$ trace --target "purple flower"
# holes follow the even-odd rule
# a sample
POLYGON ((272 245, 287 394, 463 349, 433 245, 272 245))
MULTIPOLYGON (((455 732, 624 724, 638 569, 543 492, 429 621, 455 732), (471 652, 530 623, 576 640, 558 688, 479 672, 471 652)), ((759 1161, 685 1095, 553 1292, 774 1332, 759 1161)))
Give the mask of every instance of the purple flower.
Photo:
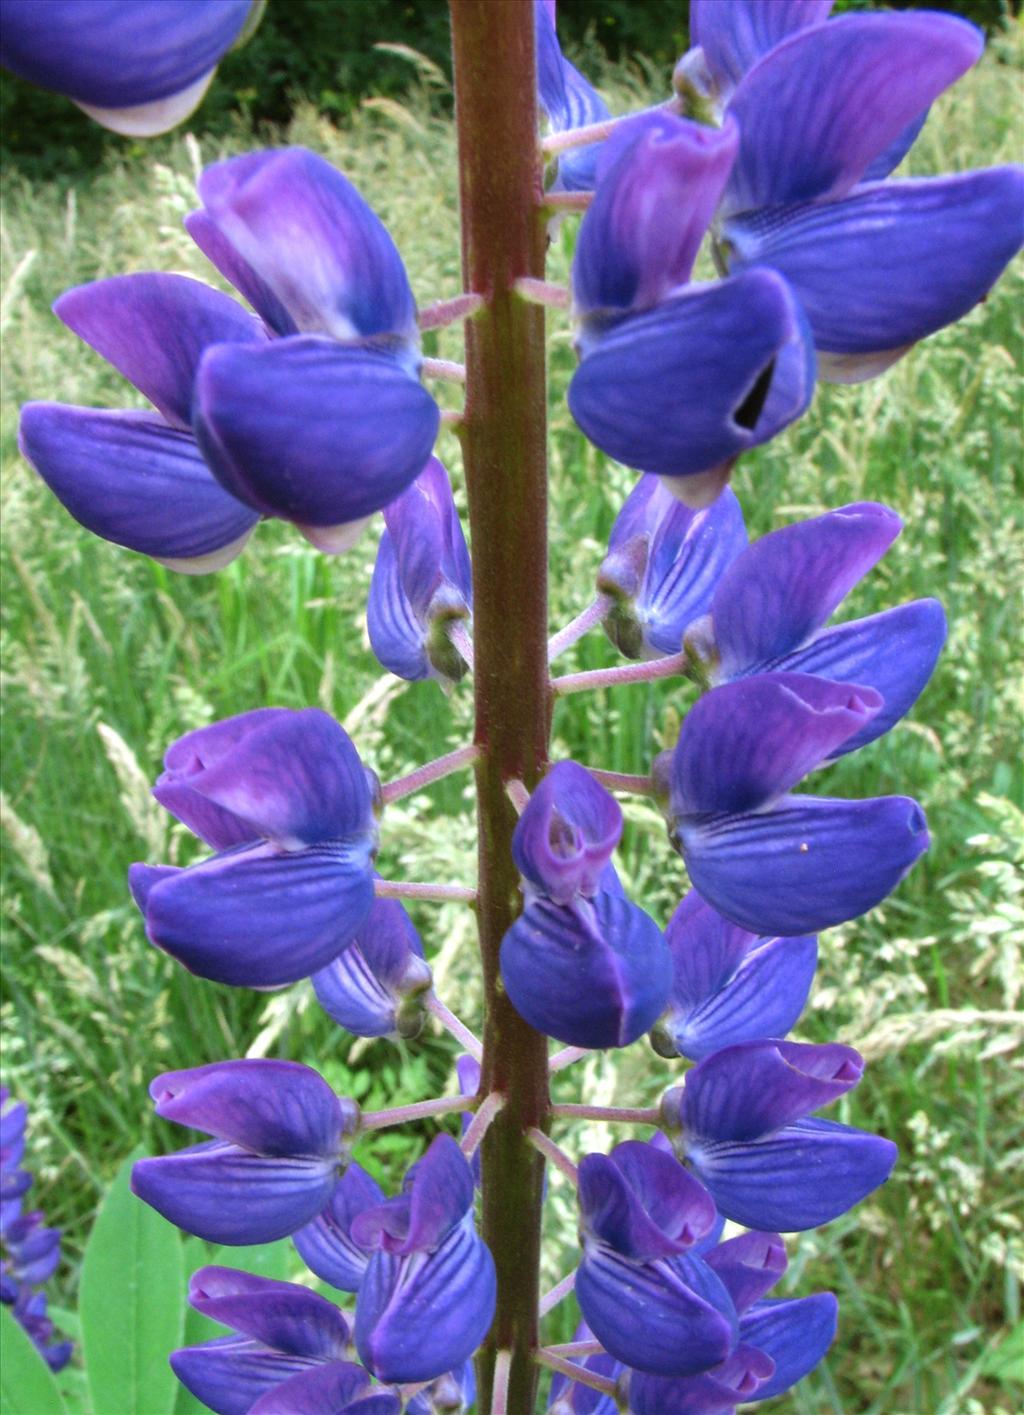
POLYGON ((372 861, 376 843, 370 784, 350 739, 334 720, 319 710, 259 709, 189 733, 170 746, 153 795, 218 853, 186 869, 134 864, 128 882, 145 919, 148 938, 200 976, 238 986, 273 987, 296 981, 325 967, 352 941, 374 903, 372 861))
POLYGON ((91 117, 112 131, 134 137, 164 133, 189 116, 201 101, 224 54, 243 37, 261 8, 248 0, 64 0, 3 0, 0 64, 25 80, 68 96, 91 117))
POLYGON ((236 1245, 270 1242, 295 1232, 322 1211, 331 1199, 339 1173, 348 1162, 347 1138, 358 1125, 358 1107, 350 1100, 340 1100, 318 1073, 303 1065, 285 1061, 252 1059, 222 1062, 159 1076, 149 1086, 158 1116, 209 1133, 213 1139, 163 1157, 142 1159, 133 1167, 133 1192, 178 1226, 213 1243, 236 1245))
MULTIPOLYGON (((561 53, 555 26, 556 0, 534 0, 535 15, 538 104, 547 118, 550 132, 558 133, 604 121, 610 117, 610 111, 604 101, 580 72, 561 53)), ((556 191, 588 191, 594 188, 596 167, 601 144, 597 143, 570 149, 559 155, 550 188, 556 191)))
MULTIPOLYGON (((559 1373, 555 1373, 551 1386, 548 1415, 616 1415, 617 1408, 615 1400, 610 1396, 578 1383, 559 1373)), ((605 1353, 575 1359, 587 1371, 608 1378, 615 1379, 623 1372, 623 1363, 605 1353)), ((573 1339, 576 1343, 593 1339, 593 1334, 586 1323, 581 1323, 575 1331, 573 1339)))
POLYGON ((691 0, 689 26, 692 48, 681 60, 675 75, 676 85, 684 95, 712 99, 718 109, 723 106, 745 74, 756 62, 790 35, 827 19, 835 0, 732 0, 725 6, 718 0, 691 0))
POLYGON ((449 640, 447 630, 452 621, 470 619, 472 600, 471 566, 462 528, 455 508, 447 472, 437 457, 431 457, 423 471, 401 496, 384 508, 385 530, 379 543, 366 614, 371 647, 384 668, 411 682, 434 676, 446 688, 465 674, 467 664, 449 640))
POLYGON ((804 674, 771 672, 724 685, 706 693, 689 713, 667 765, 669 831, 700 894, 727 919, 760 936, 808 934, 855 917, 874 907, 898 884, 929 843, 925 819, 917 802, 901 796, 850 802, 787 794, 806 773, 837 754, 844 744, 866 728, 883 706, 879 692, 804 674))
POLYGON ((772 532, 739 554, 721 577, 711 599, 709 619, 693 624, 686 649, 710 683, 723 683, 765 672, 809 673, 845 683, 867 685, 881 695, 885 702, 866 726, 834 750, 839 756, 861 747, 889 730, 913 705, 931 675, 947 634, 945 616, 937 599, 918 600, 881 613, 825 629, 826 621, 852 587, 882 558, 903 527, 900 518, 883 504, 857 503, 772 532))
POLYGON ((644 659, 679 653, 687 627, 706 612, 719 579, 747 544, 742 512, 734 494, 727 488, 709 508, 697 512, 682 504, 657 478, 643 475, 627 499, 612 528, 608 552, 598 572, 598 591, 611 596, 614 603, 602 622, 607 635, 626 657, 644 659))
POLYGON ((414 301, 400 257, 383 225, 349 182, 326 161, 298 147, 251 154, 208 167, 198 185, 206 207, 187 218, 187 228, 208 257, 256 308, 258 320, 227 296, 187 277, 153 274, 118 277, 68 291, 54 307, 60 317, 151 399, 161 416, 37 403, 23 409, 21 443, 24 454, 75 518, 99 536, 195 574, 217 569, 237 555, 260 515, 290 520, 322 551, 337 552, 349 547, 369 516, 392 501, 422 472, 440 424, 437 406, 420 384, 414 301))
POLYGON ((434 1380, 428 1387, 413 1398, 406 1407, 406 1415, 459 1415, 472 1409, 476 1396, 476 1387, 473 1361, 466 1361, 456 1369, 434 1380))
POLYGON ((573 266, 573 295, 580 323, 577 345, 582 362, 569 388, 569 409, 590 440, 616 460, 667 479, 669 488, 689 505, 702 506, 714 500, 738 454, 769 439, 806 410, 813 392, 814 358, 800 305, 783 279, 763 268, 711 285, 689 284, 698 247, 727 182, 737 150, 738 132, 731 121, 719 132, 659 111, 624 123, 602 149, 595 198, 582 223, 573 266))
POLYGON ((424 957, 419 935, 403 906, 397 900, 375 899, 368 915, 345 950, 325 968, 311 977, 318 1001, 335 1022, 357 1036, 411 1039, 419 1034, 424 1020, 424 998, 431 985, 432 972, 424 957))
POLYGON ((737 1317, 725 1286, 703 1259, 688 1251, 712 1230, 716 1218, 715 1205, 706 1190, 673 1157, 648 1143, 629 1141, 616 1146, 609 1156, 587 1155, 579 1166, 579 1198, 584 1252, 574 1289, 585 1321, 610 1355, 632 1367, 664 1375, 690 1376, 718 1364, 729 1355, 736 1343, 737 1317))
POLYGON ((359 1214, 350 1227, 353 1241, 373 1252, 356 1297, 355 1340, 362 1361, 380 1380, 407 1382, 432 1380, 458 1367, 470 1357, 489 1330, 496 1302, 496 1278, 492 1255, 475 1230, 473 1211, 474 1187, 471 1169, 452 1136, 439 1134, 423 1157, 407 1172, 401 1194, 359 1214))
POLYGON ((671 1379, 633 1371, 628 1379, 629 1408, 638 1415, 731 1415, 736 1403, 757 1402, 785 1392, 817 1365, 827 1350, 836 1332, 837 1302, 830 1292, 789 1300, 761 1300, 787 1268, 782 1238, 776 1233, 747 1232, 708 1251, 706 1261, 723 1282, 739 1316, 739 1345, 721 1365, 693 1378, 671 1379))
MULTIPOLYGON (((169 1360, 180 1382, 200 1401, 220 1415, 246 1415, 261 1397, 301 1374, 322 1369, 326 1363, 344 1362, 352 1350, 349 1326, 344 1314, 332 1303, 303 1286, 253 1275, 225 1267, 200 1268, 190 1279, 188 1297, 191 1306, 202 1315, 233 1330, 231 1334, 173 1352, 169 1360)), ((360 1367, 348 1366, 364 1387, 370 1379, 360 1367)))
MULTIPOLYGON (((740 127, 739 151, 716 218, 716 247, 722 267, 737 275, 772 267, 792 285, 809 321, 824 377, 853 383, 880 373, 917 341, 962 317, 986 294, 1024 239, 1024 168, 1006 167, 928 179, 885 181, 916 138, 931 103, 978 59, 984 42, 977 28, 953 16, 925 13, 852 15, 798 29, 757 59, 739 81, 725 111, 740 127)), ((738 72, 737 49, 749 63, 758 47, 735 42, 751 15, 750 5, 718 7, 731 13, 715 26, 713 62, 738 72)))
POLYGON ((768 1037, 781 1038, 792 1028, 800 1014, 813 981, 817 958, 817 939, 813 936, 762 938, 731 923, 703 900, 696 890, 690 890, 673 915, 664 934, 673 960, 673 982, 668 1006, 651 1037, 664 1056, 682 1055, 697 1060, 731 1044, 768 1037))
POLYGON ((251 1407, 248 1415, 400 1415, 403 1403, 398 1393, 373 1385, 367 1372, 361 1367, 350 1362, 336 1362, 298 1373, 287 1381, 265 1392, 251 1407))
POLYGON ((22 1214, 22 1198, 33 1183, 32 1175, 20 1168, 24 1153, 27 1109, 24 1103, 11 1103, 7 1087, 0 1087, 0 1280, 0 1301, 11 1307, 14 1317, 26 1332, 52 1371, 60 1371, 69 1361, 73 1348, 71 1342, 53 1342, 54 1326, 46 1313, 47 1303, 46 1294, 37 1289, 54 1274, 60 1259, 60 1230, 46 1227, 40 1210, 22 1214))
POLYGON ((338 1181, 327 1204, 312 1221, 292 1234, 295 1247, 310 1270, 323 1280, 342 1291, 357 1293, 372 1253, 372 1247, 363 1245, 352 1236, 352 1225, 356 1217, 366 1210, 379 1207, 385 1197, 377 1182, 357 1163, 351 1162, 338 1181))
POLYGON ((687 1076, 683 1087, 670 1090, 661 1102, 667 1130, 679 1155, 687 1160, 725 1217, 752 1228, 792 1232, 816 1227, 846 1212, 888 1178, 896 1158, 896 1146, 886 1139, 833 1122, 806 1117, 847 1092, 860 1081, 864 1063, 856 1050, 836 1044, 811 1045, 777 1041, 757 1041, 729 1047, 704 1058, 687 1076))
POLYGON ((499 952, 502 976, 510 1001, 531 1026, 569 1044, 593 1047, 626 1046, 648 1029, 666 1004, 672 966, 660 931, 650 917, 609 884, 609 860, 622 832, 622 814, 615 800, 578 763, 557 763, 534 791, 513 835, 513 855, 524 880, 526 907, 506 933, 499 952))
POLYGON ((224 491, 212 477, 190 433, 194 383, 202 352, 211 345, 232 342, 265 343, 263 327, 230 297, 186 276, 163 274, 118 276, 66 291, 53 307, 59 317, 152 401, 159 413, 83 408, 51 403, 30 403, 22 409, 19 444, 23 454, 74 518, 96 535, 187 573, 206 573, 220 568, 239 554, 260 516, 224 491))

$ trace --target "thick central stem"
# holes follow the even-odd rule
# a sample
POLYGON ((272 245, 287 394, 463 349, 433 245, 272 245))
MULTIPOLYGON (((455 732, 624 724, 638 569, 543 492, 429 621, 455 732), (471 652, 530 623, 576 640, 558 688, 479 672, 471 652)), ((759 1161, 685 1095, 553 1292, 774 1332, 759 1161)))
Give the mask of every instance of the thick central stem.
POLYGON ((508 1412, 534 1411, 543 1161, 525 1134, 548 1123, 547 1042, 512 1009, 501 984, 497 958, 502 938, 521 908, 518 876, 510 852, 516 816, 503 784, 514 777, 533 787, 546 762, 550 719, 547 662, 547 500, 544 311, 514 294, 516 280, 544 276, 545 230, 540 207, 542 177, 537 144, 533 0, 451 0, 459 156, 464 288, 484 295, 486 305, 467 325, 465 418, 461 428, 468 492, 473 559, 476 721, 479 853, 479 930, 486 994, 483 1093, 499 1092, 508 1098, 483 1141, 483 1232, 498 1267, 497 1315, 480 1363, 479 1410, 489 1412, 497 1352, 508 1352, 508 1412))

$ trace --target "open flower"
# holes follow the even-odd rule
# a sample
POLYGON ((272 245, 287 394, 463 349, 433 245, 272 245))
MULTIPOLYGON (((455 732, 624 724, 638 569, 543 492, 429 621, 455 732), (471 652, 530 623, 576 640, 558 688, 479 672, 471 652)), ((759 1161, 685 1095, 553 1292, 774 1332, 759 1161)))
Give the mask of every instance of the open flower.
POLYGON ((757 1041, 725 1048, 704 1058, 687 1076, 683 1087, 667 1091, 662 1103, 665 1127, 679 1155, 689 1163, 725 1217, 752 1228, 791 1232, 814 1228, 846 1212, 888 1178, 898 1153, 892 1141, 834 1122, 807 1117, 821 1106, 831 1103, 859 1083, 864 1061, 854 1049, 837 1044, 811 1045, 780 1041, 757 1041))
POLYGON ((579 1166, 579 1197, 584 1254, 576 1278, 575 1290, 584 1319, 610 1355, 633 1367, 665 1375, 690 1376, 718 1364, 730 1354, 736 1342, 736 1315, 725 1286, 701 1258, 690 1250, 714 1229, 716 1208, 708 1192, 670 1155, 646 1142, 628 1141, 617 1145, 609 1155, 588 1154, 579 1166))
MULTIPOLYGON (((796 29, 755 61, 738 82, 725 108, 725 120, 738 122, 741 142, 715 221, 716 250, 722 267, 735 275, 772 268, 794 289, 810 325, 824 378, 854 383, 879 374, 922 338, 961 318, 985 295, 1024 240, 1024 168, 1004 167, 926 179, 886 180, 916 138, 931 103, 979 58, 984 40, 979 30, 955 16, 926 13, 848 15, 796 29)), ((759 49, 735 42, 751 18, 751 5, 717 6, 712 62, 734 72, 759 49)), ((792 21, 800 9, 791 3, 778 8, 792 21)), ((701 14, 699 33, 703 41, 707 15, 701 14)))
POLYGON ((102 126, 129 137, 151 136, 165 132, 189 116, 200 103, 224 54, 243 39, 262 9, 256 0, 89 0, 3 0, 0 64, 25 80, 66 95, 102 126))
POLYGON ((679 653, 687 627, 706 612, 719 579, 747 544, 743 515, 735 495, 727 488, 707 509, 696 511, 684 505, 654 476, 642 476, 621 509, 610 534, 608 551, 597 576, 598 591, 611 596, 614 603, 602 621, 606 634, 627 657, 644 659, 679 653))
POLYGON ((193 574, 218 569, 239 553, 260 515, 290 520, 322 551, 348 549, 370 515, 395 499, 424 468, 438 431, 440 411, 418 380, 419 358, 413 296, 400 257, 383 225, 348 180, 323 159, 299 147, 250 154, 206 168, 198 184, 205 206, 185 223, 202 250, 257 310, 258 319, 229 297, 185 276, 152 274, 116 277, 67 291, 54 311, 152 401, 160 415, 34 403, 22 410, 21 451, 77 520, 101 537, 193 574))
POLYGON ((808 934, 863 914, 880 902, 902 879, 930 843, 924 816, 916 801, 901 796, 849 801, 788 794, 805 774, 833 756, 872 721, 884 705, 878 691, 800 673, 769 673, 718 686, 700 698, 685 720, 677 745, 667 763, 669 832, 700 894, 727 919, 760 936, 808 934))
POLYGON ((817 939, 813 936, 762 938, 728 921, 692 889, 678 906, 664 933, 673 961, 673 981, 668 1006, 652 1033, 652 1042, 664 1056, 683 1055, 697 1061, 712 1052, 743 1041, 784 1037, 799 1017, 813 981, 817 958, 817 939))
MULTIPOLYGON (((189 1283, 188 1302, 200 1314, 233 1330, 231 1334, 173 1352, 169 1360, 180 1382, 200 1401, 219 1415, 247 1415, 262 1396, 283 1386, 297 1376, 346 1359, 351 1351, 350 1329, 343 1313, 332 1303, 302 1285, 274 1280, 225 1267, 209 1266, 194 1273, 189 1283)), ((349 1365, 364 1387, 370 1384, 365 1370, 349 1365)))
POLYGON ((833 756, 845 755, 884 734, 911 708, 930 677, 945 640, 946 622, 942 607, 936 599, 919 600, 827 629, 824 624, 851 588, 882 558, 903 527, 895 512, 880 504, 864 501, 771 532, 738 555, 720 579, 711 598, 708 619, 693 623, 686 639, 687 651, 710 683, 723 683, 767 672, 809 673, 844 683, 868 685, 883 697, 882 706, 863 728, 834 749, 833 756))
POLYGON ((368 777, 350 740, 337 723, 320 710, 259 709, 189 733, 171 746, 153 795, 218 853, 188 868, 134 864, 128 880, 151 941, 201 976, 238 986, 277 987, 324 969, 351 942, 373 905, 373 858, 376 836, 368 777))
POLYGON ((276 1241, 304 1226, 329 1203, 339 1174, 349 1160, 346 1138, 356 1127, 359 1111, 353 1101, 340 1100, 317 1072, 299 1063, 255 1058, 213 1064, 157 1076, 149 1087, 158 1116, 209 1133, 214 1139, 172 1154, 138 1161, 132 1170, 132 1191, 176 1225, 213 1243, 238 1245, 276 1241))
POLYGON ((698 248, 729 178, 740 140, 735 122, 717 131, 660 111, 624 122, 602 149, 595 198, 581 225, 572 272, 573 302, 581 323, 576 343, 582 361, 569 387, 569 407, 582 430, 602 450, 625 464, 665 478, 670 489, 690 506, 707 505, 719 493, 738 454, 771 438, 806 410, 813 392, 814 357, 800 306, 786 282, 769 269, 753 269, 717 284, 690 284, 698 248))

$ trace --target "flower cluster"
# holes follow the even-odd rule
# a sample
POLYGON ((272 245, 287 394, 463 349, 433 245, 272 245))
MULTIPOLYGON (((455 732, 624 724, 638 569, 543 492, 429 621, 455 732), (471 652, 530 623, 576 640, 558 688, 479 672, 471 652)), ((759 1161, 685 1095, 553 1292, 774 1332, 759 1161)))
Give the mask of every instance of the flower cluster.
POLYGON ((703 505, 724 483, 737 454, 769 438, 806 409, 816 375, 839 382, 857 382, 883 372, 916 342, 962 317, 985 295, 1024 240, 1022 169, 1007 167, 932 179, 888 180, 917 138, 933 101, 979 59, 983 36, 964 20, 934 13, 849 15, 827 22, 831 0, 767 4, 762 0, 694 0, 690 24, 695 46, 676 67, 677 106, 720 123, 717 127, 676 117, 667 107, 620 123, 600 148, 588 147, 595 197, 582 225, 572 274, 582 364, 570 388, 569 404, 580 427, 597 446, 625 464, 663 477, 691 505, 703 505), (722 283, 690 285, 697 247, 709 231, 722 283))
MULTIPOLYGON (((182 1382, 212 1409, 234 1415, 265 1399, 259 1410, 289 1410, 289 1391, 268 1392, 295 1377, 316 1411, 330 1409, 325 1393, 334 1379, 428 1382, 456 1376, 486 1334, 495 1310, 494 1261, 475 1228, 473 1171, 454 1139, 441 1133, 408 1172, 400 1194, 387 1200, 374 1181, 350 1157, 361 1124, 357 1106, 336 1096, 315 1071, 292 1062, 254 1059, 220 1063, 158 1077, 150 1087, 159 1116, 211 1133, 211 1141, 134 1165, 133 1191, 173 1222, 208 1241, 231 1245, 269 1242, 292 1234, 300 1255, 316 1275, 340 1290, 357 1294, 352 1323, 333 1304, 301 1287, 209 1268, 195 1275, 189 1297, 194 1307, 233 1328, 237 1335, 178 1352, 172 1361, 182 1382), (353 1343, 361 1364, 342 1373, 334 1365, 348 1359, 353 1343)), ((399 1409, 392 1394, 380 1411, 399 1409)))
POLYGON ((4 1254, 0 1265, 0 1300, 11 1309, 15 1318, 31 1339, 51 1370, 60 1371, 70 1360, 73 1343, 54 1341, 54 1326, 47 1314, 47 1298, 41 1288, 55 1272, 60 1260, 60 1230, 46 1227, 41 1210, 23 1212, 23 1199, 33 1182, 32 1175, 20 1167, 24 1156, 27 1109, 23 1103, 11 1102, 8 1090, 0 1086, 0 1243, 4 1254))
POLYGON ((260 516, 290 520, 321 550, 334 553, 348 548, 372 513, 385 507, 414 482, 428 461, 439 426, 440 410, 421 384, 415 304, 401 258, 384 226, 348 181, 321 157, 293 147, 232 158, 206 169, 198 184, 203 207, 186 218, 188 232, 219 271, 251 302, 256 317, 227 295, 189 277, 165 274, 121 275, 68 291, 55 304, 56 314, 143 393, 158 412, 108 411, 37 402, 23 409, 20 437, 24 454, 75 518, 99 536, 193 574, 221 568, 240 552, 260 516))
MULTIPOLYGON (((876 907, 929 845, 923 811, 907 796, 851 801, 795 793, 804 777, 892 729, 923 691, 945 639, 944 613, 932 599, 830 626, 833 612, 900 534, 896 513, 865 501, 784 527, 749 545, 738 500, 725 485, 735 461, 803 415, 819 375, 848 381, 873 375, 980 299, 1020 243, 1021 177, 1014 168, 925 182, 888 182, 934 99, 978 57, 977 31, 938 14, 828 17, 830 0, 693 0, 694 49, 679 63, 672 103, 619 122, 557 46, 554 0, 534 0, 536 79, 548 130, 547 210, 586 206, 571 275, 579 363, 567 395, 575 421, 601 450, 644 473, 614 523, 594 605, 551 641, 550 658, 598 621, 634 666, 518 683, 515 673, 542 641, 481 667, 474 742, 381 788, 340 725, 321 710, 259 709, 189 732, 169 747, 154 796, 214 853, 189 866, 135 864, 129 880, 151 941, 199 976, 234 986, 273 989, 307 978, 330 1018, 359 1037, 412 1040, 431 1013, 460 1040, 459 1093, 365 1116, 307 1065, 257 1057, 168 1072, 151 1083, 157 1113, 210 1138, 134 1166, 134 1192, 181 1228, 220 1245, 292 1239, 312 1274, 355 1299, 351 1315, 310 1289, 213 1265, 193 1274, 189 1301, 232 1333, 174 1353, 173 1368, 194 1396, 221 1415, 392 1415, 463 1409, 475 1399, 471 1359, 491 1330, 501 1282, 526 1294, 486 1370, 497 1412, 530 1359, 553 1365, 552 1412, 715 1415, 785 1392, 820 1361, 837 1328, 834 1296, 768 1297, 787 1266, 783 1236, 835 1220, 886 1181, 896 1157, 892 1141, 817 1115, 860 1082, 864 1061, 850 1046, 787 1041, 813 985, 819 931, 876 907), (675 743, 641 779, 544 758, 548 724, 497 758, 492 706, 502 685, 547 714, 552 694, 685 671, 700 691, 675 743), (480 758, 480 888, 378 880, 374 873, 379 807, 480 758), (580 1220, 578 1367, 533 1344, 535 1291, 517 1267, 516 1223, 537 1224, 544 1183, 538 1150, 577 1183, 580 1220), (444 1005, 402 896, 476 903, 484 920, 486 1011, 483 1043, 444 1005), (549 1106, 547 1077, 587 1049, 627 1046, 647 1034, 662 1056, 687 1059, 655 1111, 549 1106), (624 816, 607 787, 631 786, 659 798, 692 887, 664 929, 626 894, 612 863, 624 816), (463 1138, 440 1132, 389 1198, 351 1153, 377 1127, 461 1113, 463 1138), (656 1129, 573 1164, 547 1133, 560 1111, 656 1129), (694 281, 699 246, 710 236, 721 279, 694 281), (475 1223, 477 1180, 493 1255, 475 1223)), ((385 520, 368 595, 369 644, 389 672, 451 688, 475 665, 469 630, 489 588, 513 585, 505 543, 479 544, 481 493, 525 517, 511 447, 503 478, 468 477, 475 543, 472 563, 446 469, 433 453, 441 413, 420 382, 419 318, 405 269, 387 231, 346 178, 314 154, 294 147, 231 158, 204 171, 189 234, 252 308, 183 275, 128 274, 66 292, 55 312, 154 404, 152 414, 29 404, 20 426, 23 452, 75 518, 102 537, 189 572, 219 569, 238 553, 261 516, 289 520, 321 551, 344 551, 375 511, 385 520)), ((550 286, 503 272, 452 303, 463 314, 502 298, 483 318, 488 334, 550 286)), ((477 388, 472 357, 462 431, 467 470, 492 388, 516 376, 492 366, 477 388)), ((56 1249, 46 1229, 4 1214, 21 1280, 56 1249)), ((4 1181, 21 1194, 18 1108, 5 1114, 4 1181)), ((245 10, 226 1, 205 11, 227 29, 245 10)), ((176 25, 189 8, 161 0, 176 25)))

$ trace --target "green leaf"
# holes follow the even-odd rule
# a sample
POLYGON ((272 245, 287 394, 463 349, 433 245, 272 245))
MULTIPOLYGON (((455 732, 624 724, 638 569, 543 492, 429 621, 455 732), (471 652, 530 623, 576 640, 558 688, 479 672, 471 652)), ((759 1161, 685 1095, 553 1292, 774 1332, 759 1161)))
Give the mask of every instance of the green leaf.
POLYGON ((0 1310, 0 1337, 4 1358, 0 1366, 0 1407, 4 1415, 65 1415, 65 1407, 53 1375, 28 1336, 5 1304, 0 1310))
POLYGON ((1024 1321, 1021 1321, 995 1345, 986 1352, 980 1367, 981 1373, 987 1377, 1009 1387, 1024 1385, 1024 1321))
POLYGON ((178 1385, 168 1362, 169 1352, 181 1343, 184 1322, 185 1282, 181 1240, 177 1230, 130 1192, 130 1172, 139 1151, 124 1162, 99 1212, 87 1244, 80 1286, 80 1311, 83 1347, 94 1415, 124 1415, 128 1411, 156 1415, 171 1415, 178 1385))

